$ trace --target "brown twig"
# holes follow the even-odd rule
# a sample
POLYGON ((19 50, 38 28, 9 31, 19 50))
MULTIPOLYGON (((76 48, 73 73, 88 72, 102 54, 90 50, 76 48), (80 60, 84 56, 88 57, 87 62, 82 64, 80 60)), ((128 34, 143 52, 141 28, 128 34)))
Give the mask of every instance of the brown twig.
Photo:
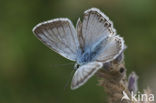
POLYGON ((108 97, 109 103, 129 103, 131 102, 128 100, 124 100, 121 102, 121 98, 123 97, 123 91, 124 91, 128 94, 130 94, 127 87, 129 86, 127 86, 126 73, 126 69, 123 62, 121 63, 117 63, 111 62, 112 66, 109 70, 105 70, 105 68, 97 72, 97 77, 100 78, 99 83, 99 85, 104 87, 105 90, 108 95, 108 97))
MULTIPOLYGON (((132 101, 127 99, 121 100, 123 96, 123 91, 128 95, 126 96, 130 97, 130 92, 131 92, 128 85, 129 84, 127 79, 127 75, 126 73, 127 69, 125 68, 125 64, 123 58, 122 56, 122 60, 121 58, 119 62, 119 59, 113 61, 109 63, 109 65, 107 64, 105 68, 105 63, 103 69, 101 69, 101 70, 96 73, 98 74, 96 74, 99 79, 98 82, 99 80, 99 86, 105 87, 104 88, 104 89, 108 96, 108 103, 153 103, 151 102, 144 102, 132 101)), ((148 91, 150 90, 145 90, 145 92, 144 93, 148 91)), ((133 85, 137 85, 137 83, 135 84, 131 84, 133 85)), ((133 76, 135 76, 134 74, 133 76)), ((135 82, 137 82, 136 80, 135 82)), ((135 77, 134 78, 135 80, 135 77)))

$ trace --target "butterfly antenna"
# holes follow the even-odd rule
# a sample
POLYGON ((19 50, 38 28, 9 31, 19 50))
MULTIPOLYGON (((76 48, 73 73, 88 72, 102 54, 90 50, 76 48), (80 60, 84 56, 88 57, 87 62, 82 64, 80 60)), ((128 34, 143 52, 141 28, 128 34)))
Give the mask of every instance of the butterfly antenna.
POLYGON ((74 64, 75 63, 66 63, 62 64, 55 64, 54 66, 55 68, 61 66, 66 66, 74 64))
POLYGON ((73 73, 75 70, 74 68, 71 72, 69 77, 64 87, 64 92, 69 84, 70 80, 70 78, 71 78, 73 73))

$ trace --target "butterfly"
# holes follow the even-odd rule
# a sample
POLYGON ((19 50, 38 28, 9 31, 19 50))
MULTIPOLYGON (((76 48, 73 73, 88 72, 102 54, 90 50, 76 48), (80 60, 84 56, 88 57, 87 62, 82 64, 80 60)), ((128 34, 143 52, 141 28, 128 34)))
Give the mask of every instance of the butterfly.
POLYGON ((113 24, 106 15, 96 8, 93 8, 86 10, 83 15, 83 19, 81 23, 80 17, 78 20, 75 28, 72 23, 68 18, 59 18, 47 21, 40 23, 33 28, 33 32, 38 39, 44 44, 54 51, 66 58, 72 61, 76 61, 74 68, 76 70, 72 79, 71 85, 71 89, 73 90, 78 88, 87 82, 97 71, 103 67, 103 64, 111 61, 118 57, 124 49, 124 42, 123 38, 116 34, 116 30, 114 29, 113 24))

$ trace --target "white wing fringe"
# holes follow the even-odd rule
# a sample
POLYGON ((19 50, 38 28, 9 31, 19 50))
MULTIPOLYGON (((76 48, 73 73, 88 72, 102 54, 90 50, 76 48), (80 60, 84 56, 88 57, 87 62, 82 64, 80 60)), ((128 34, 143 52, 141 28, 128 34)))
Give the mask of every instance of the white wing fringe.
POLYGON ((90 79, 101 67, 102 69, 103 63, 99 62, 91 62, 87 64, 82 66, 76 70, 76 71, 73 77, 71 85, 71 89, 73 90, 78 88, 87 82, 89 78, 90 79))

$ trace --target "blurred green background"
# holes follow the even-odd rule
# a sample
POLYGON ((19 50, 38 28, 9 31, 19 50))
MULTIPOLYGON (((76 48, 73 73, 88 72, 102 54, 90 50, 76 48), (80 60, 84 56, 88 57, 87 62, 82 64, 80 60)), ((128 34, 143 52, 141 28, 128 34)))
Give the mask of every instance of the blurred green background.
POLYGON ((90 80, 82 87, 74 91, 70 91, 70 83, 64 91, 64 87, 67 82, 71 78, 70 74, 73 69, 73 63, 57 54, 45 46, 34 36, 32 32, 32 28, 38 23, 47 20, 60 17, 67 17, 73 21, 74 25, 80 15, 82 18, 83 11, 92 7, 96 7, 100 9, 114 22, 114 25, 118 32, 125 40, 128 47, 125 52, 125 56, 126 66, 128 70, 128 74, 134 70, 139 76, 139 84, 140 90, 149 86, 151 87, 153 92, 156 92, 156 24, 156 0, 0 0, 0 103, 74 103, 107 103, 107 97, 102 87, 96 86, 97 82, 96 76, 90 80))

